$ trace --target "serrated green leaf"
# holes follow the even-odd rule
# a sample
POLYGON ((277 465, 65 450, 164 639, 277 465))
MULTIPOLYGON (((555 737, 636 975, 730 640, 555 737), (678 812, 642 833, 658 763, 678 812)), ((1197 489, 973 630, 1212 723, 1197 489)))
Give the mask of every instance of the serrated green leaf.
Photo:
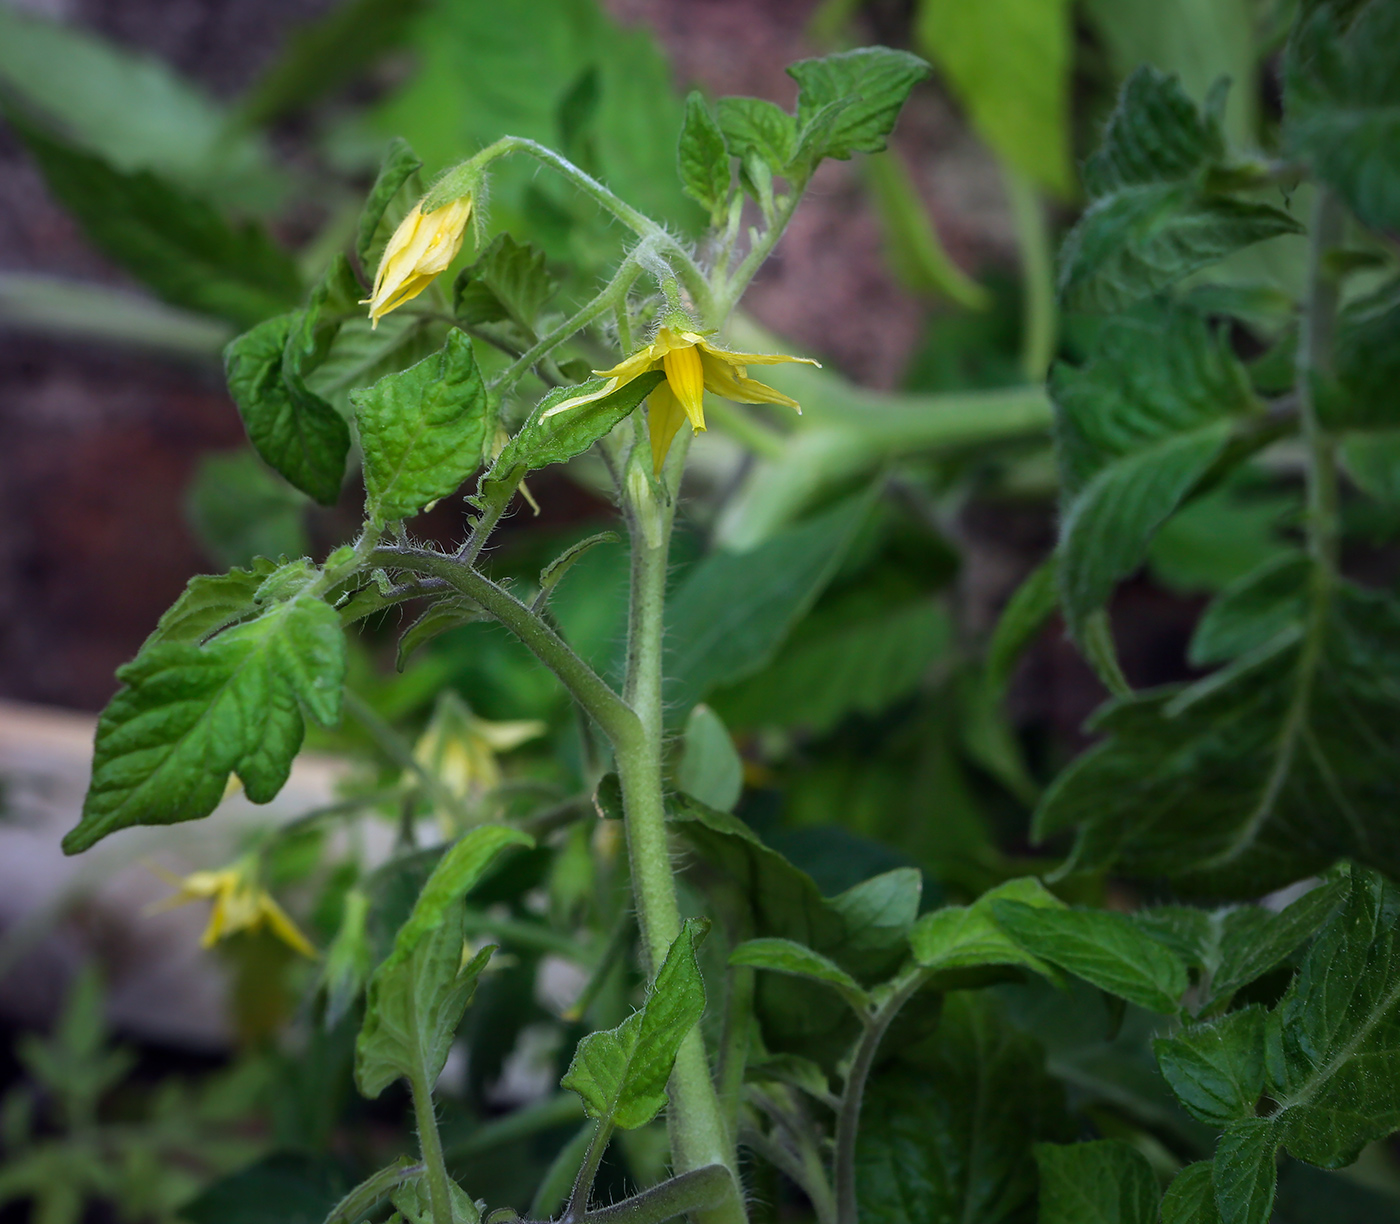
POLYGON ((678 167, 683 189, 709 212, 712 225, 717 227, 723 221, 731 187, 732 171, 725 136, 704 98, 697 90, 687 95, 685 115, 678 146, 678 167))
POLYGON ((1064 905, 1036 879, 1025 878, 1009 881, 990 890, 970 906, 949 906, 926 913, 914 926, 909 937, 914 957, 921 965, 940 974, 991 967, 1027 969, 1053 979, 1054 972, 1049 965, 1002 929, 996 919, 994 907, 999 901, 1013 900, 1037 909, 1063 909, 1064 905))
POLYGON ((1314 934, 1331 916, 1348 892, 1346 880, 1335 880, 1310 890, 1280 912, 1273 913, 1260 907, 1244 907, 1226 912, 1221 925, 1217 957, 1210 966, 1212 974, 1210 995, 1206 1002, 1207 1007, 1228 998, 1236 991, 1277 967, 1314 934))
POLYGON ((367 280, 374 279, 384 249, 393 231, 412 205, 401 194, 414 196, 413 203, 422 194, 420 181, 416 177, 422 166, 422 162, 403 138, 396 135, 390 143, 382 164, 359 218, 356 241, 356 253, 367 280))
POLYGON ((729 96, 717 101, 717 125, 730 154, 742 160, 752 154, 761 159, 774 175, 783 174, 797 149, 797 124, 794 117, 769 100, 749 97, 729 96))
POLYGON ((942 71, 980 136, 1009 164, 1037 183, 1062 196, 1071 193, 1073 181, 1069 153, 1069 83, 1072 35, 1069 6, 1064 0, 993 0, 989 3, 962 4, 939 0, 923 0, 917 11, 914 29, 918 48, 942 71))
POLYGON ((146 170, 122 172, 99 157, 57 139, 8 106, 5 117, 39 164, 47 185, 101 251, 150 286, 165 301, 248 327, 292 306, 301 297, 301 284, 294 263, 255 222, 232 225, 210 205, 146 170))
POLYGON ((732 811, 743 790, 743 762, 723 721, 714 711, 702 703, 694 707, 689 716, 682 736, 681 755, 676 771, 677 788, 708 806, 723 811, 732 811))
POLYGON ((1179 1010, 1181 997, 1189 984, 1185 965, 1170 949, 1137 928, 1127 916, 1109 911, 1035 907, 1018 901, 996 899, 990 907, 997 924, 1030 953, 1092 983, 1104 991, 1150 1010, 1172 1015, 1179 1010))
POLYGON ((1185 1167, 1172 1181, 1163 1197, 1161 1208, 1161 1224, 1219 1224, 1220 1217, 1215 1204, 1213 1174, 1213 1162, 1199 1161, 1185 1167))
POLYGON ((306 377, 307 388, 348 419, 353 414, 349 391, 370 386, 383 376, 401 371, 439 351, 446 339, 448 326, 439 320, 407 313, 398 313, 381 320, 377 330, 365 314, 343 321, 326 355, 306 377))
POLYGON ((1250 1006, 1205 1024, 1193 1025, 1177 1035, 1153 1041, 1153 1049, 1163 1075, 1189 1113, 1202 1121, 1220 1126, 1239 1119, 1253 1117, 1264 1083, 1265 1011, 1259 1006, 1250 1006))
POLYGON ((428 504, 452 493, 480 467, 485 447, 494 434, 494 415, 469 337, 454 329, 441 352, 399 373, 385 376, 372 386, 351 393, 364 459, 367 514, 376 524, 412 516, 428 504))
POLYGON ((457 317, 466 325, 510 321, 520 327, 527 337, 534 337, 540 313, 558 287, 548 271, 545 253, 528 242, 519 242, 508 233, 500 233, 458 278, 454 287, 454 304, 457 317))
POLYGON ((408 918, 398 930, 391 953, 375 971, 367 989, 365 1018, 356 1043, 355 1076, 360 1092, 373 1099, 401 1075, 426 1091, 434 1084, 446 1060, 458 1023, 496 946, 488 945, 469 957, 464 947, 462 898, 478 882, 500 852, 511 845, 533 847, 533 839, 513 828, 487 825, 472 830, 444 854, 425 883, 408 918))
POLYGON ((855 152, 882 152, 910 90, 930 73, 929 65, 919 57, 906 52, 875 46, 799 61, 786 70, 798 83, 797 126, 802 130, 831 104, 850 101, 838 111, 827 112, 834 117, 819 141, 814 141, 803 151, 811 166, 823 156, 846 160, 855 152))
POLYGON ((799 1056, 787 1054, 752 1058, 745 1065, 745 1082, 772 1082, 783 1083, 799 1089, 817 1100, 829 1103, 835 1099, 831 1094, 829 1081, 824 1071, 813 1061, 799 1056))
POLYGON ((466 599, 449 598, 436 601, 410 624, 400 637, 396 654, 396 669, 402 672, 411 656, 419 649, 443 633, 484 619, 485 615, 480 606, 466 599))
POLYGON ((1067 1139, 1074 1133, 1065 1112, 1062 1086, 1045 1071, 1045 1053, 1035 1039, 1009 1026, 989 992, 956 992, 947 996, 936 1035, 920 1045, 915 1062, 894 1061, 873 1076, 865 1093, 856 1153, 856 1182, 860 1219, 876 1224, 944 1224, 948 1221, 1014 1224, 1033 1219, 1037 1176, 1032 1144, 1038 1139, 1067 1139))
POLYGON ((1395 70, 1395 47, 1400 44, 1400 11, 1388 0, 1372 0, 1347 15, 1330 5, 1320 5, 1304 17, 1289 47, 1285 65, 1285 143, 1293 153, 1308 160, 1320 178, 1337 190, 1364 224, 1381 231, 1400 227, 1400 81, 1395 70))
POLYGON ((137 824, 168 824, 207 816, 223 797, 231 771, 238 774, 251 801, 268 803, 283 786, 304 734, 303 707, 327 727, 338 721, 346 658, 344 638, 335 612, 314 596, 296 596, 253 619, 226 630, 200 647, 186 641, 157 641, 116 673, 123 686, 99 719, 92 776, 80 823, 64 838, 64 853, 78 853, 114 831, 137 824))
POLYGON ((605 385, 605 380, 594 379, 572 387, 555 388, 544 397, 497 457, 486 476, 485 481, 517 480, 529 471, 568 460, 588 450, 595 442, 609 433, 616 424, 635 409, 665 376, 662 371, 650 371, 624 384, 611 394, 594 401, 550 415, 550 409, 566 400, 596 392, 605 385))
POLYGON ((1216 1149, 1213 1177, 1217 1210, 1222 1224, 1265 1224, 1270 1220, 1277 1183, 1276 1154, 1279 1138, 1276 1127, 1269 1119, 1251 1119, 1232 1123, 1225 1131, 1216 1149))
POLYGON ((310 551, 303 519, 308 503, 306 496, 275 474, 250 448, 241 448, 236 451, 204 455, 185 494, 186 515, 205 550, 219 563, 228 567, 252 565, 257 558, 297 557, 310 551))
POLYGON ((1389 507, 1400 505, 1400 428, 1359 432, 1350 432, 1341 439, 1340 456, 1348 474, 1356 485, 1366 494, 1389 507))
POLYGON ((1305 599, 1312 568, 1310 560, 1302 553, 1291 553, 1271 561, 1229 586, 1211 603, 1198 623, 1189 648, 1189 658, 1194 665, 1203 666, 1231 661, 1261 647, 1278 634, 1303 623, 1306 611, 1305 599))
POLYGON ((1053 555, 1042 562, 1023 579, 1001 612, 986 651, 984 682, 988 691, 999 703, 1019 659, 1052 616, 1058 604, 1058 590, 1057 559, 1053 555))
POLYGON ((659 969, 643 1007, 614 1029, 589 1035, 580 1042, 561 1085, 579 1094, 590 1117, 599 1118, 603 1125, 633 1130, 648 1123, 666 1104, 666 1085, 680 1045, 705 1011, 705 989, 694 950, 709 928, 706 920, 687 919, 659 969))
POLYGON ((1146 1158, 1134 1146, 1119 1140, 1101 1140, 1064 1145, 1036 1144, 1035 1153, 1040 1182, 1040 1205, 1037 1224, 1156 1224, 1158 1196, 1156 1177, 1146 1158))
POLYGON ((866 518, 867 501, 863 496, 838 505, 823 514, 780 532, 748 552, 714 552, 695 565, 668 602, 667 638, 672 647, 667 666, 667 701, 676 715, 683 715, 716 686, 734 683, 760 670, 774 655, 784 638, 830 582, 866 518))
POLYGON ((1162 690, 1111 703, 1096 717, 1095 726, 1109 736, 1065 770, 1047 792, 1034 820, 1037 837, 1080 824, 1073 865, 1118 863, 1126 872, 1171 876, 1182 886, 1250 897, 1319 871, 1341 856, 1389 871, 1400 869, 1400 838, 1389 815, 1400 800, 1395 686, 1400 680, 1400 614, 1387 598, 1340 584, 1325 607, 1314 608, 1308 626, 1287 628, 1224 671, 1186 688, 1162 690))
MULTIPOLYGON (((923 882, 921 872, 914 867, 900 867, 875 875, 830 898, 830 904, 844 920, 846 927, 842 950, 847 957, 879 957, 892 951, 896 952, 900 961, 904 958, 907 937, 918 915, 922 894, 923 882)), ((870 966, 872 972, 880 971, 870 966)))
POLYGON ((230 393, 237 404, 250 440, 262 458, 293 485, 324 505, 333 505, 338 499, 350 442, 349 428, 333 407, 307 388, 293 389, 286 378, 285 357, 288 342, 303 319, 300 311, 267 319, 230 343, 223 354, 230 393))
POLYGON ((1217 118, 1196 108, 1175 79, 1144 65, 1127 80, 1099 150, 1085 164, 1084 179, 1093 201, 1062 246, 1059 279, 1061 293, 1070 309, 1106 312, 1120 310, 1236 250, 1269 237, 1302 232, 1302 225, 1277 208, 1206 189, 1205 172, 1222 161, 1226 150, 1217 118))
POLYGON ((183 642, 197 645, 207 637, 257 610, 256 596, 266 580, 279 568, 277 564, 264 558, 256 558, 247 569, 235 568, 223 575, 200 575, 190 579, 183 593, 161 617, 156 627, 143 644, 143 650, 160 642, 183 642))
POLYGON ((271 165, 264 142, 250 129, 236 129, 213 99, 158 58, 104 40, 75 21, 53 21, 6 4, 0 7, 0 88, 48 126, 126 174, 148 170, 189 191, 242 208, 266 206, 279 195, 283 186, 271 165))
POLYGON ((728 963, 732 966, 749 966, 809 979, 832 987, 859 1013, 863 1014, 870 1007, 870 996, 853 978, 827 957, 791 940, 776 938, 760 938, 741 943, 731 952, 728 963))
POLYGON ((1374 292, 1348 303, 1337 317, 1333 372, 1338 393, 1319 397, 1319 416, 1332 428, 1386 431, 1400 426, 1400 414, 1393 393, 1400 370, 1400 279, 1389 281, 1374 292))

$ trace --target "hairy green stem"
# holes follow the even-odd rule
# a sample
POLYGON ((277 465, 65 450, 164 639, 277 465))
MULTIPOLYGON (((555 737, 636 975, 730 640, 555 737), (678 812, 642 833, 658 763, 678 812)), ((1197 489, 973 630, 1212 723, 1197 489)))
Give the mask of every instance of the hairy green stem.
POLYGON ((449 1180, 436 1121, 431 1086, 422 1073, 410 1077, 410 1087, 433 1215, 435 1221, 452 1221, 449 1180))
POLYGON ((609 1121, 600 1119, 591 1139, 573 1184, 567 1209, 560 1224, 581 1224, 587 1215, 592 1188, 600 1165, 614 1130, 613 1124, 609 1121))
POLYGON ((806 181, 792 184, 786 202, 773 218, 768 227, 758 238, 732 273, 720 268, 718 275, 719 283, 712 296, 712 307, 709 320, 712 326, 722 326, 742 296, 748 285, 781 239, 800 201, 806 186, 806 181))
POLYGON ((698 1220, 708 1218, 706 1213, 723 1203, 731 1193, 732 1181, 729 1170, 722 1165, 711 1165, 685 1172, 613 1206, 592 1212, 587 1218, 588 1224, 660 1224, 688 1213, 698 1220))
POLYGON ((856 1144, 865 1087, 876 1053, 890 1025, 900 1010, 923 984, 927 976, 923 971, 917 971, 896 988, 868 1021, 858 1043, 843 1089, 835 1139, 834 1172, 836 1203, 836 1224, 858 1224, 859 1218, 856 1190, 855 1163, 856 1144))

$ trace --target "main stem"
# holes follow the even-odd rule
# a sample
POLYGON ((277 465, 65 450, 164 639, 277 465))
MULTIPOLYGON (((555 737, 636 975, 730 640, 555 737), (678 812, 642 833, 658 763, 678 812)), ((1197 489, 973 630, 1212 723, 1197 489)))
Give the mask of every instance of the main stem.
MULTIPOLYGON (((664 737, 662 675, 665 592, 673 506, 632 502, 628 506, 632 560, 627 669, 624 698, 638 719, 632 733, 613 741, 623 795, 633 892, 650 974, 655 974, 682 927, 667 837, 662 772, 664 737), (653 515, 651 523, 643 523, 642 515, 653 515)), ((734 1191, 715 1206, 695 1214, 703 1224, 739 1224, 747 1218, 738 1191, 736 1154, 725 1125, 711 1076, 703 1037, 698 1028, 692 1030, 679 1050, 670 1082, 672 1105, 669 1120, 673 1161, 681 1174, 716 1164, 726 1167, 734 1179, 734 1191)))

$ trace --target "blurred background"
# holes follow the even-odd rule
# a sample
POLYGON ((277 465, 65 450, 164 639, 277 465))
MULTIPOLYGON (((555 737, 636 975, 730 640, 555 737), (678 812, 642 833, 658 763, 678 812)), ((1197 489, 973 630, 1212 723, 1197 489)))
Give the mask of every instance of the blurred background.
MULTIPOLYGON (((80 1112, 109 1084, 131 1080, 142 1128, 119 1158, 87 1152, 94 1191, 63 1192, 64 1152, 49 1157, 45 1221, 89 1218, 162 1219, 204 1185, 268 1146, 268 1123, 247 1123, 260 1072, 226 1056, 242 1029, 227 995, 250 970, 201 953, 194 909, 142 916, 169 888, 139 862, 151 847, 137 830, 74 865, 56 851, 81 802, 94 716, 116 690, 113 677, 191 576, 278 553, 321 555, 355 528, 359 493, 318 508, 259 464, 223 385, 219 351, 241 329, 292 304, 347 242, 390 137, 406 137, 431 174, 506 131, 549 141, 679 232, 698 232, 702 217, 678 188, 673 153, 686 90, 794 103, 790 61, 872 41, 918 51, 937 71, 909 100, 889 153, 823 167, 779 250, 745 300, 735 342, 767 332, 780 351, 818 356, 827 372, 800 391, 808 415, 789 434, 753 429, 726 413, 695 450, 689 546, 755 547, 798 515, 885 471, 882 507, 808 617, 763 671, 710 694, 744 756, 743 812, 833 892, 865 867, 916 863, 937 895, 971 894, 1014 870, 1037 789, 1087 741, 1081 724, 1105 692, 1052 623, 1011 678, 1007 723, 985 709, 980 652, 1001 606, 1054 545, 1056 493, 1042 378, 1054 353, 1075 351, 1075 323, 1055 317, 1052 252, 1083 204, 1077 176, 1125 74, 1142 61, 1176 72, 1198 101, 1221 75, 1233 80, 1226 128, 1246 145, 1267 140, 1277 101, 1276 58, 1291 6, 1274 0, 983 0, 1006 37, 989 44, 947 0, 529 0, 0 0, 0 785, 0 1011, 0 1089, 37 1082, 80 1112), (190 286, 191 260, 234 266, 258 266, 221 294, 190 286), (160 1155, 173 1133, 199 1136, 185 1165, 160 1155), (140 1195, 158 1165, 177 1182, 140 1195), (128 1043, 114 1055, 104 1023, 128 1043)), ((1124 669, 1136 686, 1183 678, 1185 641, 1207 596, 1269 555, 1296 520, 1296 496, 1244 484, 1215 492, 1161 533, 1148 570, 1121 590, 1113 611, 1124 669)), ((385 716, 421 726, 436 693, 450 689, 487 718, 559 720, 566 702, 503 638, 467 626, 395 673, 392 634, 364 639, 355 682, 385 716)), ((615 256, 618 235, 542 175, 514 169, 496 182, 491 223, 537 245, 586 284, 615 256)), ((566 543, 609 526, 613 510, 585 464, 530 478, 541 514, 516 513, 503 527, 497 565, 527 571, 566 543)), ((1246 356, 1267 355, 1288 311, 1277 300, 1298 274, 1302 249, 1285 238, 1215 275, 1252 287, 1258 328, 1237 338, 1246 356)), ((555 611, 575 642, 614 648, 624 559, 597 549, 555 611)), ((270 819, 332 799, 359 744, 350 733, 316 741, 270 819)), ((233 799, 214 821, 160 843, 173 869, 216 864, 265 813, 233 799)), ((531 1098, 498 1064, 496 1081, 472 1071, 477 1103, 531 1098)), ((462 520, 455 501, 426 516, 422 533, 452 540, 462 520)), ((2 1120, 13 1143, 28 1098, 11 1090, 2 1120)), ((0 1205, 26 1186, 0 1169, 0 1205)), ((0 1221, 30 1218, 17 1201, 0 1221)))

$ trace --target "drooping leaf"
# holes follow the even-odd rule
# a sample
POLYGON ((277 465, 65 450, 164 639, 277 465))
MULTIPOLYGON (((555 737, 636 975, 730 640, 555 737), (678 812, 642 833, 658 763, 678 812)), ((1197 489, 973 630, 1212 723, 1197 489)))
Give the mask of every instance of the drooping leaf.
POLYGON ((1144 65, 1127 80, 1099 151, 1085 164, 1084 181, 1093 201, 1062 246, 1059 288, 1070 308, 1106 312, 1120 310, 1238 249, 1270 237, 1302 231, 1300 223, 1278 208, 1208 189, 1207 172, 1224 160, 1225 148, 1217 117, 1198 110, 1173 78, 1144 65))
POLYGON ((863 1013, 870 1007, 870 996, 853 978, 827 957, 791 940, 771 938, 748 940, 737 946, 730 954, 729 965, 753 967, 810 979, 832 987, 858 1012, 863 1013))
POLYGON ((683 189, 709 212, 712 225, 718 227, 723 221, 731 186, 732 173, 725 135, 702 95, 696 90, 687 95, 685 116, 678 147, 678 165, 683 189))
POLYGON ((1254 1116, 1255 1107, 1264 1086, 1265 1012, 1259 1006, 1250 1006, 1205 1024, 1195 1025, 1174 1036, 1157 1039, 1152 1045, 1164 1077, 1188 1111, 1201 1120, 1221 1127, 1235 1120, 1254 1116))
POLYGON ((1034 1150, 1040 1178, 1039 1224, 1156 1224, 1158 1195, 1156 1177, 1146 1158, 1134 1146, 1119 1140, 1100 1140, 1063 1145, 1037 1144, 1034 1150))
POLYGON ((465 599, 448 598, 436 601, 408 626, 399 639, 396 657, 396 668, 402 672, 411 656, 423 646, 445 632, 484 619, 485 615, 479 605, 465 599))
POLYGON ((256 618, 227 629, 202 646, 186 641, 156 641, 116 673, 123 686, 104 711, 97 730, 92 778, 79 825, 64 838, 65 853, 79 853, 110 833, 135 824, 166 824, 208 816, 224 795, 230 772, 237 773, 251 801, 270 802, 285 782, 304 735, 303 708, 326 727, 338 721, 345 664, 345 643, 335 611, 312 595, 294 595, 256 618))
POLYGON ((453 330, 441 352, 399 373, 384 377, 370 387, 351 393, 364 459, 368 517, 377 524, 417 514, 426 505, 454 492, 480 466, 486 445, 494 435, 494 421, 484 381, 476 363, 471 340, 461 331, 453 330))
POLYGON ((1001 928, 994 908, 999 901, 1012 900, 1037 909, 1063 909, 1064 905, 1036 879, 1024 878, 1006 882, 988 891, 970 906, 946 906, 924 915, 910 931, 910 943, 914 957, 919 964, 941 975, 954 975, 961 971, 997 968, 1027 969, 1047 977, 1054 977, 1054 972, 1048 964, 1001 928))
POLYGON ((1378 230, 1393 230, 1400 225, 1400 85, 1395 69, 1394 49, 1400 39, 1400 14, 1388 0, 1373 0, 1366 4, 1347 7, 1319 4, 1304 16, 1288 50, 1285 71, 1285 140, 1291 151, 1309 161, 1321 179, 1337 190, 1364 224, 1378 230))
POLYGON ((550 409, 564 401, 596 392, 605 385, 605 380, 596 379, 571 387, 554 388, 544 397, 497 457, 485 479, 489 481, 517 481, 529 471, 568 460, 584 452, 638 406, 665 376, 662 371, 650 371, 624 384, 608 395, 594 401, 550 415, 550 409))
POLYGON ((49 135, 11 106, 4 114, 38 163, 49 188, 103 253, 146 283, 167 302, 249 327, 291 307, 301 296, 301 283, 293 262, 256 223, 231 224, 209 204, 148 171, 122 172, 98 156, 49 135))
POLYGON ((939 67, 967 112, 977 132, 1010 166, 1062 197, 1073 189, 1069 155, 1069 82, 1072 35, 1069 6, 1061 0, 995 0, 991 3, 961 4, 938 0, 923 0, 916 13, 915 32, 918 48, 939 67))
POLYGON ((287 377, 285 359, 289 341, 303 319, 299 311, 265 320, 230 343, 224 354, 229 389, 243 419, 249 438, 261 457, 293 485, 324 505, 333 505, 338 499, 350 442, 349 428, 333 407, 303 384, 295 387, 287 377))
POLYGON ((705 990, 695 953, 697 944, 709 930, 707 921, 688 918, 659 969, 644 1006, 615 1029, 587 1035, 580 1043, 561 1085, 579 1094, 589 1115, 621 1129, 635 1129, 651 1121, 666 1103, 666 1086, 679 1047, 705 1010, 705 990))
POLYGON ((279 568, 275 562, 259 557, 247 569, 235 568, 223 575, 199 575, 190 579, 180 597, 161 617, 143 646, 152 646, 160 642, 182 642, 196 645, 219 630, 257 611, 257 595, 267 579, 279 568))
POLYGON ((929 75, 930 66, 916 55, 875 45, 795 63, 786 70, 798 83, 797 125, 800 133, 825 115, 831 116, 817 139, 803 140, 803 155, 811 166, 824 157, 847 159, 855 152, 882 152, 908 94, 917 83, 929 75))
POLYGON ((1072 1134, 1064 1108, 1062 1087, 1045 1071, 1043 1051, 1034 1039, 1011 1028, 986 992, 957 992, 947 996, 937 1034, 919 1047, 914 1063, 895 1061, 873 1077, 866 1089, 857 1144, 856 1182, 861 1221, 939 1224, 949 1220, 976 1221, 980 1224, 1018 1224, 1033 1218, 1037 1177, 1032 1145, 1036 1139, 1065 1139, 1072 1134))
POLYGON ((1175 1014, 1188 984, 1186 965, 1166 946, 1135 926, 1127 916, 1109 911, 1037 907, 1013 900, 996 900, 990 908, 997 923, 1026 950, 1116 996, 1153 1011, 1175 1014))
POLYGON ((1317 872, 1342 856, 1392 872, 1400 866, 1400 838, 1389 815, 1400 796, 1396 767, 1396 684, 1400 674, 1400 614, 1385 597, 1339 583, 1324 608, 1313 602, 1306 627, 1296 621, 1223 671, 1188 687, 1162 690, 1107 704, 1094 723, 1108 737, 1079 758, 1047 791, 1033 829, 1040 838, 1077 824, 1081 830, 1074 857, 1075 866, 1116 862, 1125 872, 1173 876, 1181 886, 1252 896, 1317 872))
POLYGON ((522 329, 527 338, 533 338, 540 312, 554 293, 556 285, 548 270, 544 252, 527 242, 520 242, 503 232, 459 276, 454 287, 454 301, 457 317, 466 325, 511 321, 522 329))
POLYGON ((676 714, 683 715, 712 689, 750 676, 771 659, 793 625, 802 617, 832 578, 866 517, 866 499, 856 498, 774 536, 747 553, 713 552, 692 569, 668 603, 667 639, 672 645, 666 666, 667 699, 676 714))
POLYGON ((355 1078, 361 1092, 373 1099, 398 1076, 408 1077, 426 1090, 435 1083, 445 1062, 459 1021, 496 946, 488 945, 469 957, 464 952, 462 898, 482 877, 499 853, 510 845, 530 847, 534 841, 519 830, 489 825, 473 829, 444 854, 426 881, 409 916, 396 935, 392 951, 369 979, 365 1017, 356 1045, 355 1078))

